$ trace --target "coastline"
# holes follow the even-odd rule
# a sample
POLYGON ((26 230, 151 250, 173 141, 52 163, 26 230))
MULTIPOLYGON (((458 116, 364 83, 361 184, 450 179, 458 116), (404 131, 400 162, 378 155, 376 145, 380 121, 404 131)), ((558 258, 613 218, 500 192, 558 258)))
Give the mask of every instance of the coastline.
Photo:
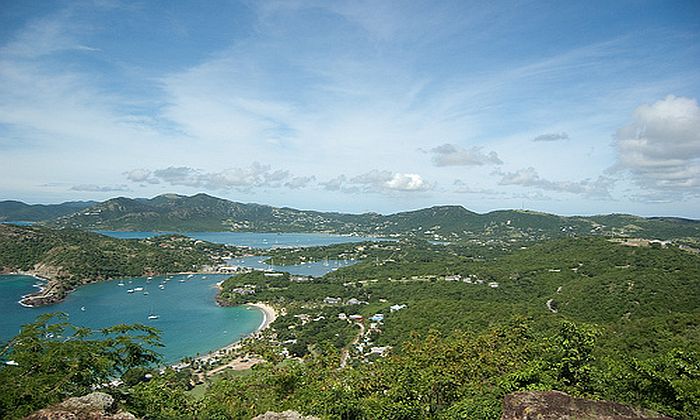
MULTIPOLYGON (((251 307, 260 310, 263 314, 263 320, 256 330, 252 332, 245 338, 256 337, 263 331, 269 327, 276 319, 278 314, 274 307, 264 302, 256 302, 254 303, 248 303, 241 306, 251 307)), ((211 363, 219 358, 224 356, 231 351, 239 349, 243 339, 240 339, 227 345, 193 359, 201 363, 211 363)), ((231 362, 218 368, 230 367, 236 370, 246 369, 252 366, 248 358, 236 358, 231 362)), ((181 363, 170 366, 174 368, 179 367, 181 363)))
MULTIPOLYGON (((81 286, 104 281, 110 281, 131 278, 133 277, 119 277, 99 279, 95 280, 82 282, 75 288, 58 292, 56 290, 60 285, 58 281, 50 277, 39 274, 35 271, 8 270, 1 273, 8 275, 23 275, 32 277, 45 283, 37 286, 39 290, 22 296, 18 303, 23 306, 29 308, 36 308, 44 306, 49 306, 61 302, 66 299, 69 294, 81 286)), ((134 277, 159 276, 170 276, 195 274, 200 275, 223 274, 218 272, 210 270, 200 270, 196 271, 189 271, 166 273, 147 273, 134 277)))
POLYGON ((256 331, 250 335, 254 335, 266 329, 276 320, 277 316, 277 311, 270 305, 266 303, 260 302, 252 303, 244 305, 247 306, 254 307, 260 309, 263 313, 264 317, 262 322, 256 331))

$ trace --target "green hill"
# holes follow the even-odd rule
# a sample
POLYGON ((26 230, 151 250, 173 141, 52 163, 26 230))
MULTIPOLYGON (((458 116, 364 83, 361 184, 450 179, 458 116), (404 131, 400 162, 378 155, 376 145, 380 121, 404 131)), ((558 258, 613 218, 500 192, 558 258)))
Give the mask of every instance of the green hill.
POLYGON ((4 201, 0 201, 0 221, 26 221, 30 222, 47 220, 69 215, 96 204, 96 202, 92 201, 65 202, 60 204, 48 205, 37 204, 32 206, 19 201, 9 200, 4 201))
POLYGON ((49 224, 53 226, 98 230, 169 231, 319 232, 399 237, 414 237, 438 241, 458 241, 463 240, 484 241, 495 240, 509 242, 528 241, 564 237, 598 235, 639 237, 653 239, 684 239, 696 244, 700 235, 700 221, 674 218, 645 218, 629 215, 579 216, 567 217, 530 211, 504 210, 481 214, 472 212, 460 206, 440 206, 388 215, 374 213, 350 214, 310 211, 234 202, 202 194, 187 196, 167 194, 148 199, 115 198, 92 206, 77 213, 51 220, 49 224))
POLYGON ((230 250, 227 246, 210 244, 177 235, 162 236, 143 240, 124 240, 111 238, 94 233, 76 230, 56 230, 43 227, 22 227, 10 225, 0 225, 0 272, 24 272, 45 278, 49 281, 44 290, 33 297, 25 300, 25 304, 36 305, 49 304, 62 299, 69 291, 82 284, 108 279, 175 272, 192 271, 215 261, 230 250))

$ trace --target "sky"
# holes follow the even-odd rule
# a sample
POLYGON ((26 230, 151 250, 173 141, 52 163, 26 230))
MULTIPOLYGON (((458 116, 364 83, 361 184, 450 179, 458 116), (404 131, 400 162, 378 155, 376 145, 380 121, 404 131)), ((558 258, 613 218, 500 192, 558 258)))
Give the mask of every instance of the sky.
POLYGON ((203 192, 230 200, 328 211, 389 213, 451 203, 481 212, 511 207, 566 215, 616 213, 700 218, 700 1, 404 1, 109 1, 3 1, 0 10, 0 198, 42 203, 203 192))

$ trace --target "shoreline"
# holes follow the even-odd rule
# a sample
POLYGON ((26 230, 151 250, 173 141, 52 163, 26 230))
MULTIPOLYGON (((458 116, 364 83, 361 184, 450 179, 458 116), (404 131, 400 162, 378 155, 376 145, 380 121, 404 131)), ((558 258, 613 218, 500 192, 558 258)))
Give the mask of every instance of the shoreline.
MULTIPOLYGON (((256 302, 235 306, 241 306, 259 309, 263 314, 263 320, 259 326, 252 332, 246 336, 235 341, 227 345, 211 351, 203 355, 193 358, 194 361, 209 363, 213 360, 218 360, 218 357, 225 356, 229 351, 237 349, 241 347, 241 342, 247 338, 256 338, 259 334, 270 326, 276 319, 278 314, 274 307, 264 302, 256 302)), ((229 363, 229 366, 236 369, 238 363, 234 362, 229 363)), ((181 365, 181 362, 173 365, 169 366, 173 368, 181 365)))
POLYGON ((21 306, 28 308, 37 308, 45 306, 50 306, 64 301, 70 293, 74 292, 77 288, 91 284, 101 282, 152 276, 164 276, 187 275, 191 274, 195 275, 204 275, 225 274, 214 271, 203 270, 165 273, 156 273, 144 274, 132 277, 120 277, 101 279, 82 283, 62 294, 57 294, 53 289, 58 285, 58 281, 49 277, 45 277, 33 271, 25 271, 16 270, 2 272, 3 275, 18 275, 29 276, 45 283, 44 284, 35 286, 40 290, 23 295, 18 302, 21 306), (39 304, 31 303, 36 300, 40 300, 39 304))

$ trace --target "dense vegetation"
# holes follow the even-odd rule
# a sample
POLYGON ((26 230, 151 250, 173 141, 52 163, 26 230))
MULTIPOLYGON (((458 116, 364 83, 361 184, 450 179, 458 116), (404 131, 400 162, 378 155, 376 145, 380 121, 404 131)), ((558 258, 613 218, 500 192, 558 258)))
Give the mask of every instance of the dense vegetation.
POLYGON ((40 227, 23 227, 8 225, 0 225, 0 269, 7 271, 28 271, 40 275, 56 282, 55 292, 60 295, 81 284, 111 278, 146 275, 171 272, 191 271, 208 264, 212 264, 220 257, 234 251, 226 246, 212 244, 177 235, 163 236, 141 240, 126 240, 116 239, 93 233, 75 230, 57 230, 40 227))
MULTIPOLYGON (((267 411, 291 409, 332 419, 498 419, 503 396, 512 391, 557 389, 582 397, 607 399, 650 409, 681 419, 700 418, 700 256, 671 245, 650 244, 592 237, 561 239, 536 243, 514 242, 515 246, 439 245, 417 240, 336 245, 330 247, 272 251, 276 260, 290 262, 353 257, 359 262, 315 279, 268 272, 252 272, 231 277, 223 283, 219 299, 228 304, 264 301, 284 310, 261 338, 247 341, 242 352, 261 354, 267 361, 240 375, 216 377, 194 395, 188 371, 159 371, 149 364, 154 358, 123 340, 83 343, 94 338, 94 332, 77 334, 75 340, 55 340, 69 334, 46 326, 44 319, 27 328, 5 348, 4 359, 19 362, 0 367, 0 391, 9 395, 2 402, 3 415, 14 418, 70 395, 77 395, 110 377, 122 375, 123 385, 107 388, 126 409, 143 418, 248 418, 267 411), (16 381, 17 368, 36 360, 29 374, 16 381), (138 357, 130 358, 113 348, 134 349, 138 357), (34 388, 45 390, 40 396, 26 397, 34 388), (81 376, 76 373, 90 363, 97 364, 81 376), (369 320, 375 313, 384 315, 382 320, 369 320)), ((116 241, 164 249, 174 242, 196 246, 182 237, 165 237, 143 244, 138 241, 116 241)), ((46 249, 36 246, 16 251, 17 255, 45 255, 46 249)), ((152 330, 134 330, 145 334, 141 340, 155 343, 152 330)), ((42 232, 36 229, 10 227, 10 231, 42 232)), ((60 235, 89 235, 67 230, 60 235)))
POLYGON ((60 401, 67 397, 89 393, 95 386, 104 384, 132 369, 148 365, 159 360, 159 356, 153 349, 161 345, 157 333, 152 327, 137 325, 133 326, 119 325, 99 330, 92 330, 68 324, 61 315, 47 314, 39 317, 34 323, 24 326, 19 334, 1 349, 0 358, 4 363, 0 371, 0 418, 13 418, 25 416, 36 410, 60 401))
POLYGON ((42 221, 70 215, 98 203, 91 201, 66 202, 59 204, 45 205, 39 204, 31 205, 18 201, 10 200, 0 201, 0 221, 42 221))
POLYGON ((505 241, 539 240, 558 237, 600 235, 631 236, 658 239, 685 239, 695 244, 700 237, 700 221, 672 218, 644 218, 628 215, 611 215, 588 217, 566 217, 529 211, 509 210, 478 214, 459 206, 440 206, 389 215, 382 215, 374 213, 354 214, 328 213, 273 207, 264 205, 239 203, 200 194, 189 197, 172 194, 146 199, 116 198, 97 204, 72 215, 50 221, 55 226, 90 229, 193 231, 317 232, 399 237, 413 237, 441 241, 473 240, 482 243, 492 240, 505 241))
POLYGON ((155 356, 142 345, 158 343, 151 329, 121 326, 103 331, 107 339, 89 339, 85 330, 71 334, 71 340, 46 339, 48 331, 66 335, 67 326, 46 325, 46 318, 26 327, 2 354, 14 363, 0 367, 0 415, 6 418, 16 418, 67 396, 86 392, 93 386, 105 383, 112 375, 123 374, 123 385, 103 389, 113 394, 124 408, 143 418, 247 419, 269 410, 280 411, 290 409, 335 419, 499 419, 503 395, 518 390, 560 389, 574 395, 614 400, 647 407, 681 419, 697 418, 700 413, 700 357, 691 351, 674 350, 646 360, 613 353, 596 355, 597 328, 561 320, 551 335, 536 333, 527 320, 516 318, 478 333, 466 332, 444 335, 434 332, 414 336, 396 352, 376 361, 338 369, 339 353, 331 347, 321 347, 302 361, 269 362, 256 366, 250 374, 220 380, 214 383, 199 397, 192 396, 186 375, 168 369, 161 373, 148 368, 155 356))

